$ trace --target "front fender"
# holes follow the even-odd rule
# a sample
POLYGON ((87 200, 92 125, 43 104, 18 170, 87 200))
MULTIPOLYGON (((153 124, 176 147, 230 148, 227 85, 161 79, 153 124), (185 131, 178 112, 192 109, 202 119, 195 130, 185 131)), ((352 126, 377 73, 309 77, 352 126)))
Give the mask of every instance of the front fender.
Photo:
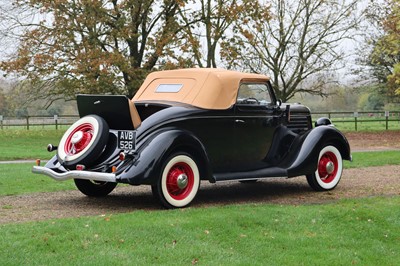
POLYGON ((339 130, 332 126, 318 126, 310 131, 302 141, 295 143, 295 146, 291 148, 294 151, 292 156, 297 156, 291 160, 288 160, 292 162, 288 168, 288 176, 291 177, 295 176, 312 174, 316 171, 318 162, 319 153, 326 145, 332 145, 336 147, 344 160, 351 160, 351 155, 350 146, 346 138, 339 130))
POLYGON ((198 165, 202 179, 207 179, 212 180, 212 173, 208 157, 204 147, 200 140, 192 133, 188 131, 176 129, 170 129, 168 130, 160 131, 156 132, 147 138, 147 139, 139 148, 137 152, 137 156, 127 168, 122 173, 118 174, 119 182, 128 183, 132 185, 148 184, 152 185, 156 183, 161 174, 162 169, 166 159, 172 152, 185 152, 191 154, 198 165))

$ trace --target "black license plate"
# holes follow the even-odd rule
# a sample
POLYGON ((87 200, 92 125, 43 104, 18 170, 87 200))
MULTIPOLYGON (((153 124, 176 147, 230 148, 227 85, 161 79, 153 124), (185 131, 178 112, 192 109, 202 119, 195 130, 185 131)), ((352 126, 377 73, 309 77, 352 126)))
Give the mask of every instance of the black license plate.
POLYGON ((118 131, 118 148, 124 150, 135 150, 136 131, 118 131))

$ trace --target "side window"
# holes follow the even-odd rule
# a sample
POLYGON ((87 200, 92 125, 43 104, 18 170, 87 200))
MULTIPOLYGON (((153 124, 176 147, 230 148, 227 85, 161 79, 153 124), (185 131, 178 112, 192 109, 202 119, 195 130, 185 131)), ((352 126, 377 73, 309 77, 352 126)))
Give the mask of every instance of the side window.
POLYGON ((268 88, 266 84, 254 83, 242 83, 239 88, 237 100, 237 104, 248 104, 267 105, 271 103, 271 97, 268 88))

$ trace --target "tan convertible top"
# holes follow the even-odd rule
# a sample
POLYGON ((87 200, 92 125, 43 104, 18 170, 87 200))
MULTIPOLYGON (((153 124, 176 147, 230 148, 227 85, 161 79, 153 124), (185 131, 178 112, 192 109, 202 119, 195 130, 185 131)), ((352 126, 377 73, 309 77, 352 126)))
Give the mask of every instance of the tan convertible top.
POLYGON ((269 77, 263 75, 238 72, 220 69, 202 68, 192 68, 186 69, 162 71, 154 72, 148 75, 144 82, 133 98, 133 102, 140 101, 169 101, 185 103, 201 108, 208 109, 226 109, 233 105, 236 101, 237 93, 240 82, 260 82, 264 83, 268 81, 269 77))

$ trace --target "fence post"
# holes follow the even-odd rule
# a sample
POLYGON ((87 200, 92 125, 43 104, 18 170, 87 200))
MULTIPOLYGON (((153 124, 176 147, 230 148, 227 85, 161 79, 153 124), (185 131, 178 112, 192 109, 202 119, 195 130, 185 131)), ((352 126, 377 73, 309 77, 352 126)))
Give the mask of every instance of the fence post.
POLYGON ((58 129, 58 115, 54 115, 55 127, 57 131, 58 129))
POLYGON ((358 112, 354 112, 355 126, 355 130, 356 132, 358 128, 357 125, 358 112))
POLYGON ((26 116, 26 122, 27 130, 29 130, 29 116, 26 116))
POLYGON ((3 130, 3 115, 0 115, 0 118, 1 130, 3 130))
POLYGON ((385 115, 386 125, 386 130, 388 130, 388 125, 389 115, 389 111, 385 111, 385 115))

